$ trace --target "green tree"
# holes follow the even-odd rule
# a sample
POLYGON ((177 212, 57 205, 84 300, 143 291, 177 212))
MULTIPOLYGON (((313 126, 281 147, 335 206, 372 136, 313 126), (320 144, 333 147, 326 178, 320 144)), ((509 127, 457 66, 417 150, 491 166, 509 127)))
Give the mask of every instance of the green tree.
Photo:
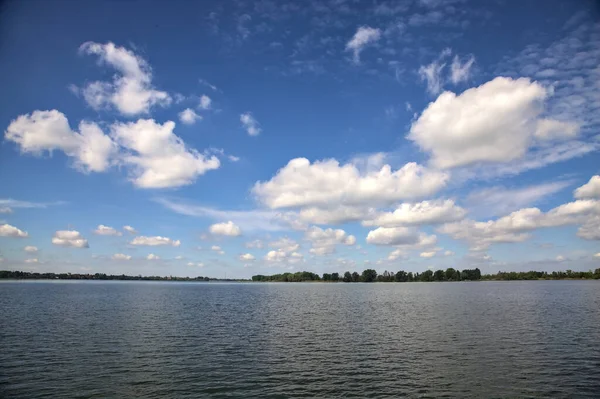
POLYGON ((444 281, 445 279, 445 274, 443 270, 436 270, 433 276, 434 281, 444 281))
POLYGON ((367 269, 363 271, 362 276, 362 281, 365 282, 371 282, 375 281, 377 277, 377 273, 375 270, 371 269, 367 269))
POLYGON ((347 271, 344 273, 343 282, 352 282, 353 280, 351 273, 348 271, 347 271))
POLYGON ((447 268, 445 272, 445 276, 446 280, 451 281, 456 281, 460 280, 459 274, 457 272, 454 268, 447 268))
POLYGON ((360 280, 360 276, 356 271, 352 273, 352 282, 359 282, 360 280))
POLYGON ((331 281, 337 282, 338 280, 339 282, 340 276, 339 278, 339 273, 332 273, 331 276, 331 281))

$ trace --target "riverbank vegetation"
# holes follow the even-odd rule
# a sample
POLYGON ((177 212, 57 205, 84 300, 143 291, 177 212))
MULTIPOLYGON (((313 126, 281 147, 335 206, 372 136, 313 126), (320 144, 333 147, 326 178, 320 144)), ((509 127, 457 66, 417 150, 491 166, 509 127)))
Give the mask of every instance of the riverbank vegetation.
POLYGON ((541 271, 513 272, 500 272, 493 274, 482 274, 479 268, 459 270, 452 268, 444 270, 427 270, 421 273, 408 272, 401 270, 395 273, 386 271, 380 275, 374 269, 366 269, 361 273, 348 271, 343 274, 335 273, 324 273, 322 277, 314 273, 308 272, 285 273, 272 275, 256 275, 252 277, 252 281, 291 282, 319 281, 328 282, 416 282, 469 281, 488 280, 486 281, 507 280, 552 280, 575 279, 600 279, 600 267, 594 271, 574 271, 570 270, 549 272, 541 271))
MULTIPOLYGON (((574 271, 570 270, 549 272, 543 271, 511 272, 500 272, 493 274, 482 274, 479 268, 459 270, 452 268, 444 270, 427 270, 421 273, 408 272, 401 270, 395 273, 387 271, 379 275, 374 269, 366 269, 362 273, 345 271, 345 273, 325 273, 321 276, 315 273, 306 271, 268 275, 252 275, 252 281, 257 282, 344 282, 348 283, 363 282, 428 282, 461 281, 542 280, 591 279, 600 279, 600 268, 591 271, 574 271)), ((151 276, 109 275, 102 273, 89 274, 69 273, 45 273, 14 271, 0 271, 0 279, 39 280, 117 280, 150 281, 249 281, 244 279, 221 279, 198 276, 199 277, 151 276)))
POLYGON ((123 274, 121 275, 109 275, 102 273, 89 274, 69 273, 43 273, 16 271, 0 271, 0 279, 15 279, 38 280, 116 280, 149 281, 239 281, 232 279, 219 279, 200 276, 196 277, 154 276, 132 276, 123 274))

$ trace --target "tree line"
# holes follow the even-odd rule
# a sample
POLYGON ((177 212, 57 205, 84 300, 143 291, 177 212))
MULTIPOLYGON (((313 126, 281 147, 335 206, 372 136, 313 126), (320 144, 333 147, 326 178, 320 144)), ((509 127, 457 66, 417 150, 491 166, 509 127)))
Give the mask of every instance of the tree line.
MULTIPOLYGON (((132 280, 155 281, 205 281, 222 280, 213 278, 199 276, 197 277, 154 276, 132 276, 123 274, 121 275, 109 275, 102 273, 89 274, 69 273, 44 273, 17 271, 0 271, 0 279, 6 279, 57 280, 132 280)), ((226 280, 229 281, 236 281, 234 280, 226 280)))
POLYGON ((252 281, 279 282, 303 282, 308 281, 341 282, 351 283, 356 282, 424 282, 458 281, 501 280, 537 280, 541 279, 550 280, 575 279, 600 279, 600 268, 591 271, 571 271, 573 270, 551 272, 539 271, 515 272, 501 272, 482 275, 480 268, 459 270, 450 267, 445 270, 427 270, 421 273, 408 272, 401 270, 395 273, 387 271, 379 275, 374 269, 366 269, 362 273, 346 271, 343 275, 336 273, 325 273, 321 276, 311 272, 284 273, 271 275, 258 275, 252 276, 252 281))

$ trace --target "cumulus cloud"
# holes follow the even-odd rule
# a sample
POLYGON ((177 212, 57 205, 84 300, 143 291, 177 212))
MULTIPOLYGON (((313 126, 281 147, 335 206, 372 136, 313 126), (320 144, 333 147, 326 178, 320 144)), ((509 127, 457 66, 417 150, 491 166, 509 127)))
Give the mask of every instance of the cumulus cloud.
POLYGON ((283 237, 269 243, 269 246, 273 248, 277 248, 279 250, 289 253, 297 251, 300 247, 300 244, 298 243, 294 240, 287 237, 283 237))
POLYGON ((29 264, 34 263, 39 263, 39 260, 36 258, 29 258, 31 259, 26 259, 24 262, 29 264))
POLYGON ((110 137, 106 136, 98 126, 94 123, 84 121, 79 124, 79 132, 72 131, 65 115, 56 110, 42 111, 37 110, 29 114, 22 115, 11 122, 5 133, 5 138, 18 144, 22 153, 27 153, 38 155, 57 150, 62 151, 73 159, 75 167, 85 172, 100 172, 106 170, 111 164, 111 160, 117 151, 117 147, 110 137))
POLYGON ((413 141, 424 151, 431 154, 431 162, 435 167, 450 168, 480 163, 507 162, 523 158, 529 148, 535 144, 535 131, 544 109, 543 103, 550 93, 545 87, 526 78, 515 79, 499 77, 482 85, 465 91, 459 95, 446 91, 427 107, 411 126, 408 138, 413 141))
POLYGON ((209 227, 210 233, 214 235, 233 236, 240 236, 242 233, 240 227, 235 224, 231 221, 226 222, 214 224, 209 227))
POLYGON ((423 258, 431 258, 435 256, 436 254, 436 252, 434 251, 424 251, 426 252, 421 252, 419 256, 423 258))
POLYGON ((59 246, 67 247, 80 248, 89 248, 88 242, 78 231, 72 230, 63 230, 55 232, 52 238, 52 244, 59 246))
POLYGON ((132 257, 133 256, 120 253, 119 253, 112 255, 112 257, 110 257, 114 260, 121 261, 127 261, 131 260, 132 257))
POLYGON ((133 226, 125 225, 127 226, 123 226, 123 230, 126 231, 131 234, 137 234, 137 230, 132 227, 133 226))
POLYGON ((380 39, 381 35, 380 29, 372 28, 368 26, 360 26, 357 30, 351 40, 347 42, 346 47, 346 51, 351 51, 353 54, 353 61, 358 64, 360 61, 360 55, 364 48, 376 42, 380 39))
POLYGON ((439 224, 461 220, 465 217, 466 211, 462 208, 456 205, 453 200, 439 200, 435 201, 425 201, 417 203, 403 203, 394 212, 381 213, 371 220, 365 220, 362 224, 366 226, 394 227, 401 226, 428 225, 439 224))
POLYGON ((221 255, 224 255, 225 253, 220 246, 214 245, 211 248, 212 251, 216 252, 221 255))
POLYGON ((204 110, 208 110, 211 108, 212 100, 209 96, 205 95, 202 95, 200 98, 199 104, 198 106, 199 108, 204 110))
POLYGON ((115 229, 111 227, 103 225, 99 225, 95 231, 94 229, 94 233, 98 235, 113 236, 120 236, 123 234, 122 233, 115 229))
POLYGON ((306 231, 304 238, 311 243, 312 248, 308 251, 312 254, 317 255, 326 255, 334 253, 337 245, 341 245, 352 246, 356 244, 356 240, 355 236, 347 234, 343 229, 324 229, 314 226, 306 231))
POLYGON ((157 255, 150 253, 152 254, 147 255, 146 259, 149 260, 160 260, 160 257, 157 255))
POLYGON ((459 222, 446 224, 440 227, 438 231, 448 235, 455 239, 467 241, 471 246, 471 250, 485 250, 493 243, 508 243, 523 242, 530 238, 530 233, 536 229, 578 224, 582 225, 578 232, 580 237, 592 240, 600 239, 600 234, 596 237, 595 232, 600 233, 600 200, 577 200, 556 207, 544 213, 539 208, 525 208, 511 213, 498 219, 481 222, 470 220, 464 220, 459 222))
POLYGON ((256 136, 261 133, 261 129, 259 124, 257 120, 253 116, 250 112, 240 114, 240 120, 244 128, 250 136, 256 136))
POLYGON ((177 247, 181 244, 180 240, 172 240, 171 238, 159 236, 138 236, 133 239, 130 243, 131 245, 142 246, 172 246, 177 247))
POLYGON ((123 155, 122 160, 131 167, 131 179, 134 185, 143 188, 161 188, 176 187, 193 183, 197 177, 210 170, 219 168, 221 162, 214 156, 206 156, 193 149, 187 148, 183 141, 172 132, 176 124, 169 120, 162 125, 151 120, 139 120, 134 123, 116 123, 111 126, 111 135, 117 143, 130 150, 130 153, 123 155))
POLYGON ((265 260, 268 262, 274 262, 286 264, 294 264, 300 262, 302 262, 304 257, 301 253, 297 252, 293 252, 289 253, 279 249, 277 250, 272 250, 268 252, 265 256, 265 260))
POLYGON ((38 252, 38 248, 34 246, 25 246, 24 249, 24 251, 30 253, 34 253, 38 252))
POLYGON ((168 93, 154 89, 152 82, 152 70, 146 61, 131 51, 110 42, 103 44, 91 42, 87 42, 80 46, 80 52, 84 54, 97 55, 101 64, 108 65, 118 71, 111 82, 96 81, 87 84, 82 90, 83 97, 90 106, 96 110, 108 107, 114 107, 122 114, 126 116, 133 116, 137 114, 148 113, 153 105, 168 106, 171 102, 171 98, 168 93))
POLYGON ((247 242, 245 245, 246 248, 253 249, 262 249, 264 246, 264 244, 262 240, 252 240, 254 241, 247 242))
POLYGON ((3 224, 1 225, 0 226, 0 236, 2 237, 6 237, 25 238, 29 236, 27 232, 21 230, 14 226, 7 224, 3 224))
POLYGON ((354 206, 377 203, 387 203, 403 199, 413 199, 430 195, 442 188, 448 179, 448 174, 428 169, 415 163, 408 163, 394 172, 389 165, 383 165, 380 170, 361 173, 354 164, 341 165, 334 159, 317 161, 312 164, 306 158, 297 158, 292 160, 267 182, 257 182, 252 190, 259 200, 271 208, 299 207, 316 206, 325 207, 334 204, 354 206))
POLYGON ((386 246, 419 247, 425 247, 433 245, 437 242, 437 237, 434 235, 427 235, 426 233, 420 232, 408 227, 380 227, 369 232, 366 240, 369 244, 386 246))
POLYGON ((600 175, 596 175, 591 177, 591 179, 584 185, 576 189, 574 194, 575 198, 581 199, 590 198, 600 199, 600 175))
POLYGON ((18 144, 24 153, 40 154, 57 150, 62 151, 74 160, 74 166, 84 172, 103 172, 113 164, 125 165, 129 171, 132 182, 137 186, 143 188, 161 188, 176 187, 193 183, 196 178, 207 171, 219 168, 220 164, 218 157, 204 155, 193 149, 188 148, 181 139, 173 133, 175 122, 168 121, 161 125, 153 120, 140 120, 128 123, 115 123, 110 126, 111 134, 106 136, 97 124, 83 121, 79 124, 79 132, 72 131, 65 116, 57 110, 50 111, 35 111, 31 114, 21 115, 9 125, 5 134, 5 138, 18 144))
POLYGON ((535 138, 542 140, 570 139, 574 138, 578 135, 580 128, 580 124, 573 122, 567 122, 551 119, 540 119, 537 123, 534 133, 535 138))
POLYGON ((201 120, 202 116, 196 113, 193 109, 189 108, 184 109, 186 110, 181 111, 178 115, 181 122, 185 124, 190 125, 194 124, 197 120, 201 120))
POLYGON ((396 249, 389 253, 387 260, 390 261, 394 261, 400 258, 402 258, 406 256, 405 252, 401 249, 396 249))
POLYGON ((239 256, 239 259, 243 261, 254 261, 255 259, 255 258, 252 254, 248 253, 247 253, 239 256))

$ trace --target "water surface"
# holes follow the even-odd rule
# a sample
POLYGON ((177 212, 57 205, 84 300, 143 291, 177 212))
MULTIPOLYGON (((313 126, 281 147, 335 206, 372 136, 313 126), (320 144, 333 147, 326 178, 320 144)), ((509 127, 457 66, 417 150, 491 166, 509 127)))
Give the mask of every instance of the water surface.
POLYGON ((76 282, 0 282, 0 396, 30 398, 53 397, 173 397, 555 397, 600 397, 600 283, 596 281, 564 281, 371 284, 263 283, 76 282))

